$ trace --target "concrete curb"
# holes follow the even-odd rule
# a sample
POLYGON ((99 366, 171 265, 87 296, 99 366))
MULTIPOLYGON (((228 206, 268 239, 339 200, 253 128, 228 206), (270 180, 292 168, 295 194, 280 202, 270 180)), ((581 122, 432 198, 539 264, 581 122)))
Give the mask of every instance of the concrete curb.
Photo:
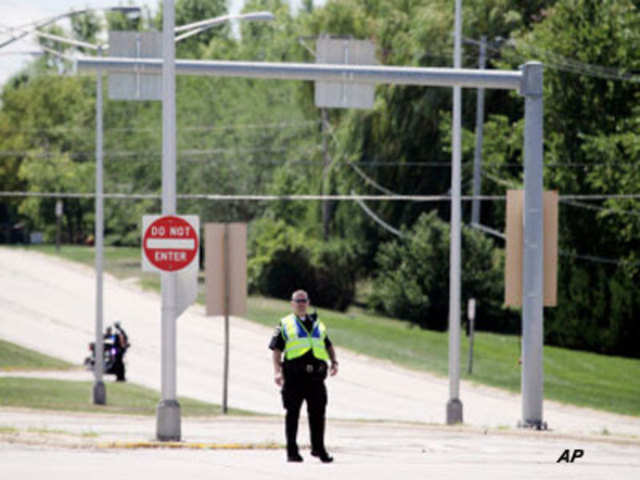
POLYGON ((113 441, 109 442, 101 442, 95 445, 98 449, 175 449, 198 450, 277 450, 285 447, 275 443, 225 443, 189 442, 172 442, 150 441, 113 441))

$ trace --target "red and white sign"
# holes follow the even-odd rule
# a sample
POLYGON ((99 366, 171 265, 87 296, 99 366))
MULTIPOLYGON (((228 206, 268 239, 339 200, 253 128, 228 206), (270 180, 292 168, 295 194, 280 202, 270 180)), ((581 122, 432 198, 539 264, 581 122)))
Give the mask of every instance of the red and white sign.
POLYGON ((199 220, 197 216, 191 215, 187 216, 143 216, 143 236, 142 240, 143 256, 143 271, 166 271, 170 272, 179 271, 187 267, 198 257, 199 241, 199 220))

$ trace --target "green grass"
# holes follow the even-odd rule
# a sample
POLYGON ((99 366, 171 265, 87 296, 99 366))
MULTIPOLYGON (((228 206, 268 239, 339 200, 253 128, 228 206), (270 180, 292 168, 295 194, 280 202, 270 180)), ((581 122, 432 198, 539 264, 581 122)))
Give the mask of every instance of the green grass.
MULTIPOLYGON (((154 415, 160 396, 158 392, 135 384, 125 383, 108 383, 107 388, 107 405, 103 406, 95 405, 91 402, 93 382, 17 377, 0 377, 0 406, 22 407, 38 409, 65 410, 91 412, 136 414, 145 415, 154 415)), ((27 349, 6 341, 0 340, 0 371, 39 370, 64 370, 76 368, 73 364, 27 349)), ((203 402, 185 397, 179 399, 182 414, 188 416, 200 416, 217 415, 221 413, 220 405, 203 402)), ((231 414, 251 414, 248 412, 229 408, 231 414)))
MULTIPOLYGON (((94 405, 91 400, 92 396, 93 382, 13 377, 0 377, 0 407, 18 407, 39 409, 121 414, 155 415, 160 396, 158 392, 135 384, 125 383, 108 383, 107 388, 107 405, 94 405)), ((185 397, 179 397, 182 416, 209 416, 221 414, 221 409, 219 405, 203 402, 185 397)), ((250 414, 250 412, 234 409, 229 409, 229 414, 250 414)))
MULTIPOLYGON (((547 399, 625 414, 640 416, 640 360, 609 356, 544 346, 544 392, 547 399)), ((388 360, 413 369, 428 371, 444 376, 448 375, 448 333, 419 329, 410 323, 370 314, 358 309, 352 309, 346 314, 319 309, 318 314, 327 326, 330 337, 338 348, 345 347, 357 352, 388 360)), ((521 368, 519 364, 520 350, 518 336, 476 332, 474 340, 473 374, 466 373, 469 345, 468 338, 463 335, 461 347, 461 377, 478 383, 506 389, 513 392, 520 392, 521 368)), ((289 302, 254 297, 249 300, 248 318, 265 325, 275 327, 279 318, 289 313, 289 302)))
POLYGON ((68 370, 77 368, 77 366, 62 360, 52 357, 27 349, 21 347, 12 343, 4 341, 0 339, 0 371, 23 370, 68 370))
MULTIPOLYGON (((640 416, 640 359, 615 357, 544 346, 544 386, 545 398, 567 403, 601 409, 613 412, 640 416)), ((322 310, 318 312, 328 327, 330 336, 338 348, 342 347, 383 359, 414 369, 427 371, 446 376, 448 365, 448 333, 423 330, 405 322, 371 314, 359 309, 352 309, 346 314, 322 310)), ((518 336, 478 332, 475 337, 472 375, 467 374, 468 339, 463 335, 461 350, 461 372, 463 378, 479 383, 502 388, 515 392, 520 390, 521 367, 518 363, 520 352, 518 336)), ((105 269, 120 277, 140 277, 140 249, 108 247, 105 251, 105 269)), ((279 318, 290 312, 288 302, 255 297, 249 299, 248 319, 274 328, 279 318)), ((93 248, 64 246, 59 254, 65 258, 93 265, 93 248)), ((143 276, 140 284, 149 288, 160 288, 157 276, 143 276)), ((56 253, 53 246, 38 246, 37 250, 47 253, 56 253)))

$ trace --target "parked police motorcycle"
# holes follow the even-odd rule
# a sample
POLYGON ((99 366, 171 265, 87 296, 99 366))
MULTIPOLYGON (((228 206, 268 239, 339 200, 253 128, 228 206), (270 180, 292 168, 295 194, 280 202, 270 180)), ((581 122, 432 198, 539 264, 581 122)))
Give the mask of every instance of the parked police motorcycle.
MULTIPOLYGON (((124 356, 130 345, 127 334, 117 321, 112 329, 111 325, 107 327, 103 336, 103 373, 116 375, 116 381, 125 381, 126 377, 125 373, 126 369, 124 361, 124 356)), ((93 370, 95 363, 95 342, 89 342, 90 356, 86 357, 84 361, 85 367, 89 370, 93 370)))

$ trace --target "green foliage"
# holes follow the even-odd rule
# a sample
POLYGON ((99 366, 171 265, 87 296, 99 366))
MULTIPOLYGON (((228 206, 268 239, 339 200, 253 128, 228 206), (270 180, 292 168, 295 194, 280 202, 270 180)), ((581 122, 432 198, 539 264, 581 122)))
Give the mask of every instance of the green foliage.
POLYGON ((275 220, 265 217, 251 224, 249 243, 249 259, 248 266, 249 286, 250 292, 286 299, 297 289, 303 289, 307 291, 314 305, 344 310, 350 305, 355 293, 356 267, 353 261, 355 256, 353 247, 344 241, 334 241, 326 244, 318 241, 302 230, 288 225, 282 220, 275 220))
POLYGON ((358 273, 357 258, 359 253, 357 248, 351 241, 335 239, 328 242, 317 242, 312 258, 314 267, 315 286, 309 292, 315 305, 343 311, 347 309, 354 299, 357 273, 358 273))
MULTIPOLYGON (((175 26, 181 26, 221 16, 227 14, 227 5, 225 0, 178 0, 175 5, 175 26)), ((201 50, 209 44, 214 37, 219 37, 223 38, 228 36, 230 31, 229 24, 226 22, 222 24, 214 26, 197 34, 180 41, 176 48, 178 54, 178 58, 197 58, 201 55, 201 50)))
POLYGON ((289 298, 292 292, 300 287, 308 291, 312 285, 312 268, 310 262, 310 248, 306 245, 304 232, 290 227, 282 220, 271 220, 266 217, 251 224, 249 239, 249 250, 248 275, 250 292, 258 292, 279 298, 289 298))
MULTIPOLYGON (((17 88, 5 88, 2 97, 2 109, 0 113, 0 128, 6 133, 0 137, 0 150, 11 153, 0 169, 0 181, 4 185, 27 189, 36 192, 82 192, 92 190, 93 164, 86 162, 86 158, 74 155, 72 150, 87 150, 91 144, 81 130, 69 125, 82 125, 91 121, 91 84, 84 79, 69 79, 36 75, 28 79, 17 88)), ((54 211, 55 199, 48 198, 30 197, 15 204, 14 214, 26 217, 28 227, 38 229, 52 228, 55 221, 54 211)), ((70 199, 65 202, 63 225, 65 236, 69 240, 82 241, 85 235, 94 229, 86 212, 91 208, 91 201, 70 199)))
MULTIPOLYGON (((97 44, 96 37, 101 28, 100 20, 99 19, 95 12, 90 11, 82 14, 77 14, 70 17, 71 26, 74 38, 88 43, 97 44)), ((89 53, 84 49, 80 49, 84 54, 89 53)))
MULTIPOLYGON (((638 193, 640 180, 636 166, 640 157, 639 90, 638 83, 624 80, 624 74, 640 69, 640 51, 633 46, 640 42, 640 13, 632 1, 567 0, 558 2, 543 14, 544 19, 515 36, 516 50, 505 50, 505 57, 513 68, 525 59, 537 59, 549 66, 545 71, 544 95, 545 103, 545 188, 564 194, 638 193)), ((636 332, 638 296, 622 294, 640 281, 637 252, 640 247, 640 220, 638 199, 610 199, 602 203, 564 202, 560 205, 560 263, 558 306, 545 313, 545 341, 554 344, 609 353, 639 355, 622 336, 636 332), (592 257, 604 258, 604 261, 587 261, 592 257)), ((517 167, 522 164, 522 113, 515 111, 513 118, 493 115, 485 126, 486 181, 482 192, 496 194, 522 183, 522 171, 517 167)), ((504 215, 500 208, 495 207, 483 214, 496 229, 502 226, 504 215)))
MULTIPOLYGON (((382 244, 376 257, 378 268, 373 288, 371 302, 377 309, 390 315, 412 321, 426 328, 444 330, 448 323, 448 293, 450 228, 433 213, 421 215, 411 231, 405 231, 405 237, 382 244)), ((478 319, 489 319, 499 315, 503 289, 503 282, 501 270, 494 257, 492 242, 478 232, 464 228, 463 232, 462 271, 461 279, 463 296, 462 305, 466 305, 467 298, 475 297, 479 302, 478 319)))
MULTIPOLYGON (((150 13, 147 7, 141 7, 141 14, 128 14, 116 11, 107 11, 105 14, 107 21, 107 27, 108 31, 142 31, 143 28, 151 24, 150 13)), ((133 1, 129 0, 129 5, 133 5, 133 1)))

